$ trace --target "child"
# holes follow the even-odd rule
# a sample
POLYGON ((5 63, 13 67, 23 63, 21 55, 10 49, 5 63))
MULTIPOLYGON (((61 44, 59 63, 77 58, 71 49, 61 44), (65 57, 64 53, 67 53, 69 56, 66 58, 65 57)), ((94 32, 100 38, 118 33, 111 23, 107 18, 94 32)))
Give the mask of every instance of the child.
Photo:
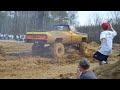
POLYGON ((103 23, 102 26, 102 31, 100 35, 100 37, 101 45, 99 49, 93 56, 93 58, 97 59, 99 61, 99 65, 107 64, 107 61, 109 60, 107 60, 112 51, 113 38, 117 35, 117 32, 115 31, 110 23, 103 23), (111 31, 107 29, 110 27, 111 31))

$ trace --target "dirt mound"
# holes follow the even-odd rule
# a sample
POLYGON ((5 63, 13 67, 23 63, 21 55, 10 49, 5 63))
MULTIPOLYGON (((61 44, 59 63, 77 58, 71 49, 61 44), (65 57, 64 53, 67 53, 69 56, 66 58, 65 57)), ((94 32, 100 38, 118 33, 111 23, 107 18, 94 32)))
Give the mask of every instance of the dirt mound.
POLYGON ((99 45, 99 44, 93 41, 88 44, 91 45, 94 47, 100 46, 99 45))
POLYGON ((120 58, 116 63, 103 65, 99 67, 94 70, 96 74, 99 79, 120 79, 120 58))
POLYGON ((91 41, 93 42, 87 43, 85 46, 85 50, 84 48, 85 52, 84 53, 86 57, 88 57, 92 58, 93 55, 97 50, 99 46, 99 44, 95 42, 91 41))

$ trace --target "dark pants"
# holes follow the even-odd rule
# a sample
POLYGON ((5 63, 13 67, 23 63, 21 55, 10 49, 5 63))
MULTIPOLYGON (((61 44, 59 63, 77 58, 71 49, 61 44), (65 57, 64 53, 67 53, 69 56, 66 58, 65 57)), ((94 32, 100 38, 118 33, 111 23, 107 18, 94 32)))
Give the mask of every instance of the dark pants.
POLYGON ((106 63, 109 56, 108 55, 104 55, 97 51, 93 56, 93 58, 94 58, 99 61, 106 61, 106 63))

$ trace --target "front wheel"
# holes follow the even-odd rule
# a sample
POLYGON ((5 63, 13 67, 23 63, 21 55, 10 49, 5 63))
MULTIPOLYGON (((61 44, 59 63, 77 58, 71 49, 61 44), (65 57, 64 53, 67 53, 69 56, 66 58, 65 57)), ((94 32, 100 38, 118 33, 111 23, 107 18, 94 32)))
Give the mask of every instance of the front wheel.
POLYGON ((87 42, 81 42, 79 45, 79 47, 80 51, 84 54, 86 54, 87 46, 87 42))

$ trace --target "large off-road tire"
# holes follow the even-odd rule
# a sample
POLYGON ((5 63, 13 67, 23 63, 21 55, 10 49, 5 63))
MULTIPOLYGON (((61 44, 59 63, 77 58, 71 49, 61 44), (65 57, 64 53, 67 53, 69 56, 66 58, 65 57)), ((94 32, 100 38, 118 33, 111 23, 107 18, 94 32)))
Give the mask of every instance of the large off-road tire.
POLYGON ((64 54, 64 45, 61 43, 56 43, 51 46, 51 51, 52 55, 55 59, 57 56, 58 58, 63 56, 64 54))
POLYGON ((84 54, 86 54, 87 46, 87 42, 81 42, 80 45, 80 51, 84 54))
POLYGON ((38 44, 34 43, 32 47, 32 54, 33 56, 38 55, 41 53, 42 53, 43 49, 44 49, 44 45, 42 44, 40 44, 36 43, 38 44))

